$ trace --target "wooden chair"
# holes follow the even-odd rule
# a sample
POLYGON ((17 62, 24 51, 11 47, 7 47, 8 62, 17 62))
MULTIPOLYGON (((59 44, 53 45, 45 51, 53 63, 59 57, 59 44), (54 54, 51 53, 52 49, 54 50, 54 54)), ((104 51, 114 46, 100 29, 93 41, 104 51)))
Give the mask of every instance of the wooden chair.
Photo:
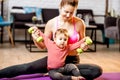
MULTIPOLYGON (((0 26, 3 30, 3 26, 4 27, 7 29, 9 37, 11 41, 12 46, 14 47, 13 36, 12 38, 11 26, 11 22, 7 21, 4 21, 1 15, 0 17, 0 26)), ((3 34, 3 31, 0 33, 3 34)), ((1 39, 3 37, 2 35, 1 39)))

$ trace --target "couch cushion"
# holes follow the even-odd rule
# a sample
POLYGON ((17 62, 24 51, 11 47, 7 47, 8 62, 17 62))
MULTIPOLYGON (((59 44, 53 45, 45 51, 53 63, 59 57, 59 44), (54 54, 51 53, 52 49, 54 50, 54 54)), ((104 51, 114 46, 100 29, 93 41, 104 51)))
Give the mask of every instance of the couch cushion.
POLYGON ((32 17, 35 16, 35 13, 25 13, 27 14, 19 13, 15 13, 14 15, 13 13, 14 19, 14 21, 19 21, 32 22, 32 17))
POLYGON ((42 18, 44 23, 45 23, 49 20, 59 15, 59 10, 57 9, 49 9, 46 8, 42 9, 42 18))

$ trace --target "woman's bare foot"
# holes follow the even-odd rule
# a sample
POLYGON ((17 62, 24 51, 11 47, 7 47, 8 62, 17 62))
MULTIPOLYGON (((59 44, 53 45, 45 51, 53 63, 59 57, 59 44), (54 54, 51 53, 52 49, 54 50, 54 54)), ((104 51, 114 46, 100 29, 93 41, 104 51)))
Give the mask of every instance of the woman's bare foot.
POLYGON ((72 76, 72 80, 87 80, 83 77, 81 76, 75 77, 77 76, 72 76))

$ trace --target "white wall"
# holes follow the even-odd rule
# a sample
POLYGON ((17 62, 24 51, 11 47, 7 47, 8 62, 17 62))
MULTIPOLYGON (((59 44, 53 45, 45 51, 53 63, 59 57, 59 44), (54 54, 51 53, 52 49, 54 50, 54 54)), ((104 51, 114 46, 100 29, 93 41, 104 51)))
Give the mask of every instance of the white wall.
MULTIPOLYGON (((35 7, 48 8, 58 8, 59 6, 59 4, 60 0, 8 0, 9 2, 9 8, 11 8, 13 6, 31 6, 35 7)), ((78 8, 86 9, 90 8, 88 9, 93 9, 95 12, 95 14, 104 14, 105 8, 105 1, 107 0, 80 0, 79 3, 78 8)), ((119 3, 120 5, 120 0, 109 0, 111 8, 114 8, 115 10, 119 10, 120 6, 119 3)))
POLYGON ((92 9, 94 12, 94 14, 99 15, 104 15, 105 11, 105 0, 80 0, 78 7, 78 8, 82 9, 80 8, 85 9, 92 9))
MULTIPOLYGON (((59 4, 60 0, 9 0, 9 9, 13 6, 30 6, 34 7, 49 8, 58 8, 59 6, 59 4)), ((98 3, 98 0, 91 0, 93 1, 89 0, 80 0, 78 8, 83 9, 93 9, 95 12, 95 14, 103 14, 104 16, 105 4, 105 0, 100 0, 98 3)))
POLYGON ((26 6, 35 7, 48 8, 58 8, 58 5, 60 0, 9 0, 9 8, 11 8, 13 6, 26 6))
POLYGON ((110 0, 109 5, 109 11, 112 9, 114 9, 117 15, 118 13, 120 16, 120 0, 110 0))

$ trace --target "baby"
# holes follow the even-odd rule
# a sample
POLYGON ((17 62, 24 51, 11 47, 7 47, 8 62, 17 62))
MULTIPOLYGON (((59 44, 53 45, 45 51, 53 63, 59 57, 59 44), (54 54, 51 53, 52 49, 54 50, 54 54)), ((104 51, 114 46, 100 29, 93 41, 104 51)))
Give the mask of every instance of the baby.
POLYGON ((48 51, 48 58, 47 65, 48 65, 47 67, 49 71, 48 74, 49 72, 50 77, 54 80, 85 80, 85 78, 81 76, 80 72, 76 65, 71 63, 70 64, 66 64, 65 66, 65 60, 68 54, 68 51, 76 49, 80 47, 81 43, 84 43, 85 39, 85 38, 80 41, 75 43, 76 44, 68 44, 68 40, 69 36, 67 31, 66 29, 62 29, 62 28, 56 30, 53 41, 51 40, 42 33, 41 30, 40 30, 35 27, 31 27, 34 29, 32 33, 33 39, 35 39, 35 40, 39 37, 41 36, 43 39, 48 51))

